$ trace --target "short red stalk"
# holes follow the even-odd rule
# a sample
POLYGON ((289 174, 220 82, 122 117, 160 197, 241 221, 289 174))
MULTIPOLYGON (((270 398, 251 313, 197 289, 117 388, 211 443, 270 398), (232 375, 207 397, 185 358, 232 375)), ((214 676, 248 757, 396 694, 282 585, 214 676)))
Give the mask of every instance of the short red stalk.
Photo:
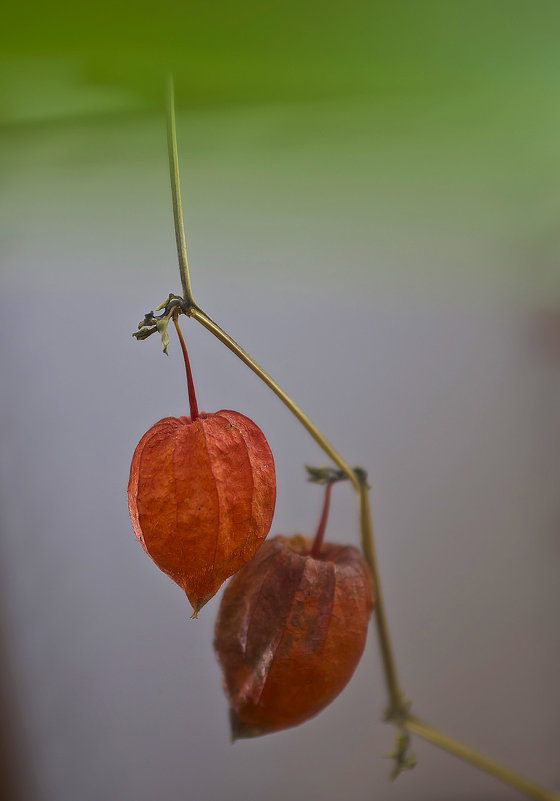
POLYGON ((183 355, 185 365, 187 381, 188 395, 190 410, 191 421, 194 422, 199 416, 199 414, 194 385, 188 354, 185 342, 178 324, 177 316, 173 315, 173 320, 179 339, 183 355))
POLYGON ((326 484, 323 507, 321 516, 310 554, 311 557, 316 558, 319 554, 323 543, 324 535, 327 523, 330 504, 330 497, 333 483, 336 482, 331 481, 326 484))

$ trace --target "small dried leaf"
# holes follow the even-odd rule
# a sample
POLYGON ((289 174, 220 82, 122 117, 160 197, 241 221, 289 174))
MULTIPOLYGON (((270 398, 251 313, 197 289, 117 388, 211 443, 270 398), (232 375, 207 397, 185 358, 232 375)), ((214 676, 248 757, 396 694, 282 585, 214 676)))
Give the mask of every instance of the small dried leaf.
POLYGON ((130 516, 137 539, 158 567, 184 589, 196 615, 203 605, 214 595, 225 579, 237 571, 254 555, 268 533, 274 512, 276 488, 273 456, 263 433, 250 419, 235 411, 224 410, 211 414, 202 413, 193 423, 189 417, 163 418, 145 433, 138 445, 132 460, 128 490, 130 516))
POLYGON ((162 350, 165 355, 169 354, 167 350, 169 343, 169 337, 167 329, 168 327, 169 319, 164 317, 164 318, 158 320, 156 324, 157 329, 161 336, 162 346, 162 350))
POLYGON ((374 605, 371 577, 367 565, 357 549, 328 543, 323 545, 317 558, 310 557, 311 541, 298 535, 290 538, 278 536, 265 543, 254 558, 231 580, 224 593, 215 629, 215 649, 224 674, 224 684, 229 703, 233 739, 262 735, 297 725, 314 716, 339 694, 352 676, 365 646, 369 618, 374 605))

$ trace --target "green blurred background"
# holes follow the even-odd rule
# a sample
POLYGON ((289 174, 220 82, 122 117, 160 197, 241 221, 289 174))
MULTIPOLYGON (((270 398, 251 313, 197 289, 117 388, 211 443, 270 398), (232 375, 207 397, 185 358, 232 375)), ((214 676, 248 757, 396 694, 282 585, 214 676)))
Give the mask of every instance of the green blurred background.
MULTIPOLYGON (((3 175, 8 231, 18 238, 23 233, 21 216, 13 213, 26 179, 40 185, 68 148, 87 163, 111 155, 120 164, 142 149, 145 166, 130 177, 143 197, 161 187, 161 131, 153 122, 161 118, 163 77, 170 69, 175 75, 178 108, 188 117, 179 129, 191 231, 200 231, 211 215, 218 221, 217 236, 226 237, 237 231, 273 252, 270 272, 316 280, 295 258, 303 237, 316 241, 322 281, 342 269, 361 283, 388 273, 413 290, 437 291, 452 280, 482 296, 493 290, 542 296, 558 290, 556 214, 559 178, 559 5, 554 2, 422 2, 118 3, 29 3, 7 10, 0 35, 2 78, 0 97, 3 175)), ((87 203, 105 202, 112 189, 110 174, 88 193, 87 203)))

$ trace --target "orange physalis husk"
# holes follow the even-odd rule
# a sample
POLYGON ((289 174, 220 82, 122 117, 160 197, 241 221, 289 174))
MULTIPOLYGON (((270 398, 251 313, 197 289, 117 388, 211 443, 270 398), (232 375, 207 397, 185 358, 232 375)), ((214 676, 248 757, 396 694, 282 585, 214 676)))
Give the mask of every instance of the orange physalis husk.
POLYGON ((368 567, 357 548, 325 543, 316 548, 310 539, 297 535, 291 537, 277 536, 265 543, 254 558, 229 581, 222 600, 215 629, 215 650, 224 675, 224 686, 230 705, 230 717, 233 739, 253 737, 295 726, 314 716, 334 699, 349 681, 359 661, 365 645, 369 618, 374 606, 372 582, 368 567))
POLYGON ((250 560, 268 534, 273 517, 276 493, 274 460, 265 436, 256 424, 239 412, 224 410, 214 413, 199 413, 186 347, 177 323, 174 318, 185 362, 191 417, 166 417, 155 424, 143 435, 133 454, 128 487, 129 512, 136 537, 155 564, 184 590, 194 610, 193 617, 216 592, 223 582, 250 560))
POLYGON ((156 565, 184 589, 196 615, 226 579, 241 568, 257 551, 270 529, 275 505, 275 474, 273 457, 262 431, 248 418, 239 412, 224 410, 211 414, 201 413, 193 423, 189 417, 163 418, 148 430, 141 439, 133 456, 128 487, 129 511, 136 536, 156 565))

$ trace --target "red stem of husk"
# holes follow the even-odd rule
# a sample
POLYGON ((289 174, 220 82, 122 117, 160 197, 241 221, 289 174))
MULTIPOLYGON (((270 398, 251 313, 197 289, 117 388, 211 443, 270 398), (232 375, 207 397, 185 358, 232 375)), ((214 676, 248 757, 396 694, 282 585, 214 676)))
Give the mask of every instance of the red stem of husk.
POLYGON ((177 316, 173 315, 173 320, 179 339, 183 355, 186 371, 188 395, 191 421, 193 422, 198 418, 199 414, 195 391, 191 368, 187 350, 185 342, 178 324, 177 316))
POLYGON ((327 523, 330 504, 330 497, 333 483, 332 481, 326 484, 323 507, 321 516, 310 554, 311 557, 316 558, 319 554, 323 543, 324 535, 327 523))

